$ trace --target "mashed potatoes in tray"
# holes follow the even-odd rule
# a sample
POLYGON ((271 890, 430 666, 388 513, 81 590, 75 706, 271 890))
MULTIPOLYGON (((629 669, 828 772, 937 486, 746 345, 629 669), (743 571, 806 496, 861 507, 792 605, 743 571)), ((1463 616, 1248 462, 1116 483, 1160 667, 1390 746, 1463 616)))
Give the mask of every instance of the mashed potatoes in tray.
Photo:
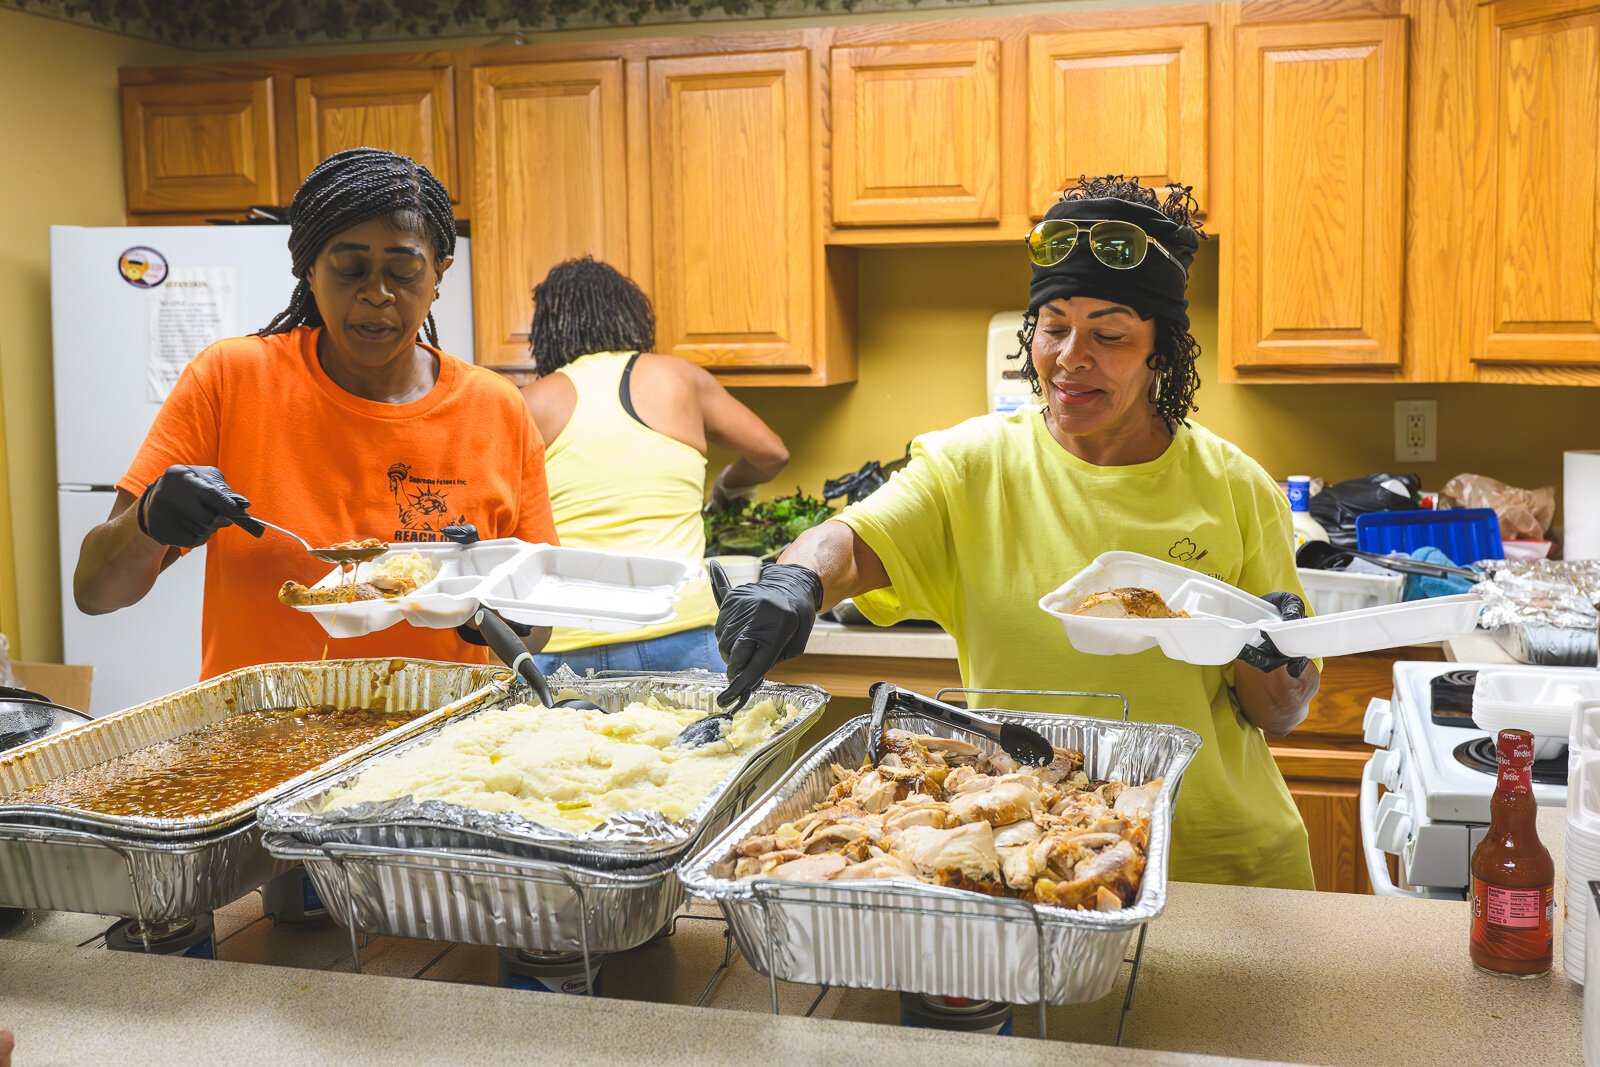
POLYGON ((651 697, 614 713, 523 704, 488 711, 443 729, 435 739, 375 764, 348 786, 329 793, 323 810, 406 797, 440 801, 483 812, 516 814, 547 827, 576 832, 592 829, 613 814, 634 810, 655 811, 675 819, 684 818, 753 751, 799 710, 768 699, 742 709, 725 729, 722 741, 696 748, 672 746, 677 733, 706 714, 651 697))

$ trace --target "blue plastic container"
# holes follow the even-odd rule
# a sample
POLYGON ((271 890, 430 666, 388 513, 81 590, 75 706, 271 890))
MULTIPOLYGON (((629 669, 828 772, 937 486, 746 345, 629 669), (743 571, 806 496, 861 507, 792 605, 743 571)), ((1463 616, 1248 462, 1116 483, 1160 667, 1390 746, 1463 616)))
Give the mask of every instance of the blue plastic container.
POLYGON ((1464 508, 1458 509, 1375 512, 1358 516, 1356 522, 1357 546, 1360 551, 1382 554, 1405 551, 1411 553, 1425 546, 1437 547, 1457 566, 1470 566, 1480 560, 1504 559, 1504 552, 1497 513, 1488 508, 1464 508))

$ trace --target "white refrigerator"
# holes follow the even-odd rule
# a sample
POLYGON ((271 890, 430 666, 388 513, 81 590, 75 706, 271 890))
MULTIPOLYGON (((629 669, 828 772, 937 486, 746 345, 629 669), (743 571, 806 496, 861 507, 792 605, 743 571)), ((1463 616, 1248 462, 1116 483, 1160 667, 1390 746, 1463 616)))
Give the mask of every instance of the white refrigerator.
MULTIPOLYGON (((117 481, 124 474, 183 364, 212 341, 259 330, 286 304, 294 283, 285 226, 242 226, 109 228, 51 226, 51 281, 61 582, 65 662, 94 667, 90 713, 100 716, 191 685, 199 678, 204 549, 192 552, 170 567, 140 604, 108 615, 87 616, 77 610, 72 593, 73 575, 84 534, 109 516, 117 481)), ((462 238, 434 311, 443 350, 473 360, 470 243, 462 238)))

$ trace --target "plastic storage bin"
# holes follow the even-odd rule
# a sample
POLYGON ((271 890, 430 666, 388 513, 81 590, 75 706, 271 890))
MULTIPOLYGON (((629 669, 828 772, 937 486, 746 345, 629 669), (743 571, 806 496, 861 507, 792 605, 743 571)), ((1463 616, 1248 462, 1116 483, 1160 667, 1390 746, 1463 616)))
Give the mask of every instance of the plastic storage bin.
POLYGON ((1413 552, 1422 547, 1437 547, 1458 566, 1469 566, 1480 560, 1505 558, 1498 517, 1491 508, 1465 508, 1459 509, 1377 512, 1361 515, 1356 520, 1357 546, 1361 551, 1380 554, 1399 552, 1413 552))
POLYGON ((1403 595, 1404 576, 1399 574, 1371 574, 1303 568, 1298 568, 1298 575, 1306 594, 1309 607, 1315 615, 1326 615, 1399 603, 1403 595))

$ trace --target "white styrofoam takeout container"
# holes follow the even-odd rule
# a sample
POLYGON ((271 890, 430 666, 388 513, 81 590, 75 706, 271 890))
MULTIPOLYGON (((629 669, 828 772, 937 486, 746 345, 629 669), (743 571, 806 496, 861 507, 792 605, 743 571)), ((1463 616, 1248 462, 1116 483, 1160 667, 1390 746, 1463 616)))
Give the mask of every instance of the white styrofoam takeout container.
POLYGON ((1131 654, 1158 647, 1168 658, 1199 665, 1220 665, 1233 661, 1243 649, 1269 634, 1280 651, 1289 656, 1329 657, 1446 639, 1472 630, 1482 603, 1476 593, 1444 597, 1285 621, 1268 602, 1189 568, 1132 552, 1116 551, 1102 554, 1069 581, 1040 599, 1039 607, 1059 620, 1071 644, 1081 652, 1100 655, 1131 654), (1112 619, 1073 615, 1072 610, 1091 594, 1119 587, 1140 587, 1158 592, 1171 608, 1188 612, 1189 619, 1112 619))
POLYGON ((1586 668, 1555 668, 1540 671, 1481 669, 1473 692, 1473 721, 1479 728, 1496 734, 1503 729, 1525 729, 1535 737, 1535 759, 1555 758, 1571 739, 1583 702, 1600 700, 1600 673, 1586 668))
MULTIPOLYGON (((365 582, 375 566, 391 556, 416 551, 436 565, 436 576, 412 594, 391 599, 295 608, 314 617, 333 638, 363 637, 403 621, 425 628, 453 628, 467 622, 481 606, 490 606, 512 621, 535 626, 566 626, 620 633, 672 619, 675 597, 696 569, 682 561, 528 543, 511 537, 460 545, 444 541, 391 546, 391 552, 357 567, 352 580, 365 582)), ((331 588, 346 578, 337 566, 312 588, 331 588)))

